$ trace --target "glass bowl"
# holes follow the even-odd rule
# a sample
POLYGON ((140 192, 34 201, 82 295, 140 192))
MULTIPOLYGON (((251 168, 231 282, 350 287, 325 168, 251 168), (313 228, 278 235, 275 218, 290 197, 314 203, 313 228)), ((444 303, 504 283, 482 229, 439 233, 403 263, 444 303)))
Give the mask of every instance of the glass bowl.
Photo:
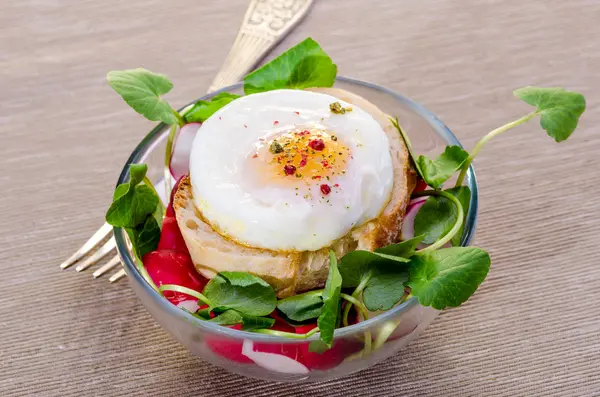
MULTIPOLYGON (((321 381, 337 378, 369 367, 395 354, 423 331, 439 313, 431 307, 422 307, 414 297, 386 312, 354 325, 335 330, 333 348, 322 354, 310 352, 309 346, 318 336, 297 340, 237 330, 200 320, 166 300, 148 284, 137 270, 134 257, 128 246, 126 233, 121 228, 115 228, 114 232, 119 252, 132 287, 146 308, 164 329, 194 354, 209 362, 233 372, 251 377, 280 382, 321 381), (370 334, 373 339, 371 351, 363 351, 365 336, 370 334)), ((409 137, 416 153, 434 155, 441 153, 447 144, 460 145, 456 137, 437 117, 420 105, 405 97, 381 86, 348 78, 337 77, 335 86, 363 96, 389 115, 396 116, 409 137)), ((148 163, 148 175, 151 180, 161 181, 166 140, 169 130, 168 125, 160 124, 145 137, 132 154, 125 165, 118 180, 118 185, 128 180, 128 165, 134 163, 148 163)), ((467 174, 466 182, 472 193, 462 241, 463 246, 469 245, 475 231, 478 203, 478 190, 474 172, 471 167, 467 174)), ((243 85, 239 83, 199 98, 208 99, 222 91, 243 94, 243 85)))

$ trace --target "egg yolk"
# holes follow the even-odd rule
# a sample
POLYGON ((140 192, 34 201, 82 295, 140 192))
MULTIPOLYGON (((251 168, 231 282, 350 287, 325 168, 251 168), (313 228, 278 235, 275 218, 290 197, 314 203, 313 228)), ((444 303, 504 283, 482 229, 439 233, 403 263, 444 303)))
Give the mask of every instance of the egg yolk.
POLYGON ((251 154, 250 159, 263 184, 290 186, 307 185, 317 185, 320 189, 322 196, 330 193, 332 187, 340 187, 336 184, 329 184, 338 175, 345 174, 348 161, 352 157, 349 148, 338 139, 334 133, 320 128, 301 128, 279 133, 275 136, 261 139, 256 145, 256 150, 251 154))

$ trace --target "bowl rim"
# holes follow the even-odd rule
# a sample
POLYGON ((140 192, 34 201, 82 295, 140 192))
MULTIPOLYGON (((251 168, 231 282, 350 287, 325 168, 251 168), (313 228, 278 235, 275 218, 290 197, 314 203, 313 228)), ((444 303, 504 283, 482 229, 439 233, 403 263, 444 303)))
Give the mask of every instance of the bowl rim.
MULTIPOLYGON (((180 319, 194 325, 202 330, 236 339, 246 339, 258 342, 291 343, 301 343, 318 339, 317 334, 305 339, 293 339, 277 336, 233 329, 199 319, 170 302, 158 293, 143 277, 138 270, 134 258, 129 251, 125 231, 121 228, 115 226, 113 230, 118 251, 130 280, 141 286, 158 306, 180 319)), ((388 95, 407 107, 428 123, 441 138, 445 140, 447 144, 462 146, 458 139, 444 123, 422 105, 386 87, 365 81, 339 76, 335 80, 380 92, 388 95)), ((144 161, 147 153, 151 152, 163 139, 161 135, 168 126, 164 123, 160 123, 148 133, 137 146, 124 165, 116 185, 127 182, 129 175, 129 165, 144 161)), ((334 338, 346 337, 363 332, 371 327, 391 319, 403 312, 418 304, 417 297, 412 297, 401 304, 372 318, 344 328, 339 328, 334 331, 334 338)), ((472 240, 475 232, 478 210, 478 187, 475 173, 472 164, 468 170, 465 183, 471 190, 470 204, 466 219, 461 246, 468 246, 472 240)), ((184 110, 199 100, 206 100, 220 93, 240 89, 243 85, 242 81, 205 95, 183 106, 179 111, 184 110)))

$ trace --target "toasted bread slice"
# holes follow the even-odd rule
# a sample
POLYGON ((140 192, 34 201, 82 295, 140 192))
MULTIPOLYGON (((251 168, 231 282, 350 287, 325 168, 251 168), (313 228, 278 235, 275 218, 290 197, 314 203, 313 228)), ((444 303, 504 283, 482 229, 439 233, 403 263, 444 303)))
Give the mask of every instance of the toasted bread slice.
POLYGON ((403 217, 412 191, 416 182, 416 175, 410 164, 408 152, 401 137, 387 116, 373 104, 359 96, 340 89, 328 88, 315 88, 310 90, 331 95, 358 106, 372 115, 382 126, 389 140, 394 170, 394 182, 391 197, 380 216, 358 227, 337 241, 331 246, 316 251, 294 252, 280 252, 243 246, 224 237, 215 231, 193 204, 192 191, 189 177, 185 177, 181 182, 174 198, 174 205, 178 224, 197 270, 207 278, 212 278, 220 271, 242 271, 257 275, 273 286, 279 299, 301 292, 324 286, 329 270, 328 250, 333 250, 338 258, 353 250, 360 249, 371 251, 398 241, 403 217))

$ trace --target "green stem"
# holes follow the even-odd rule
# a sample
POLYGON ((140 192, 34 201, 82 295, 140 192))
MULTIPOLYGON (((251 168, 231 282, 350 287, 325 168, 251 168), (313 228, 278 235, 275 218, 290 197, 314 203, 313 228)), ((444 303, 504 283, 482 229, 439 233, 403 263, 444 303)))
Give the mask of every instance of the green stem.
POLYGON ((166 284, 159 287, 159 292, 163 293, 166 291, 170 291, 183 293, 194 297, 198 299, 210 307, 212 307, 211 302, 204 295, 199 292, 189 288, 182 286, 171 284, 166 284))
POLYGON ((413 193, 413 197, 432 196, 441 196, 446 198, 454 203, 457 208, 458 213, 456 222, 452 228, 447 234, 431 245, 419 251, 415 252, 415 254, 421 254, 433 251, 438 249, 442 247, 452 239, 460 229, 463 223, 464 211, 460 202, 455 196, 451 194, 444 191, 430 190, 425 191, 413 193))
MULTIPOLYGON (((402 319, 397 319, 399 320, 394 321, 384 324, 374 341, 373 350, 376 350, 382 347, 387 340, 393 333, 400 323, 402 319)), ((412 296, 410 293, 405 293, 403 297, 400 300, 394 307, 398 306, 403 303, 407 300, 412 296)))
POLYGON ((253 330, 252 332, 271 335, 293 339, 306 339, 320 331, 318 327, 317 327, 310 331, 305 334, 297 334, 288 332, 280 331, 269 329, 261 329, 253 330))
MULTIPOLYGON (((367 309, 362 302, 355 298, 349 295, 343 293, 339 296, 349 302, 353 303, 359 310, 360 314, 363 316, 364 320, 368 319, 368 313, 367 309)), ((371 350, 372 341, 372 337, 370 331, 364 331, 364 342, 365 346, 363 350, 365 354, 370 354, 371 350)))
MULTIPOLYGON (((372 275, 370 272, 366 277, 362 280, 361 281, 352 294, 352 298, 358 299, 360 295, 371 279, 372 275)), ((348 316, 352 305, 349 301, 348 304, 344 307, 343 320, 342 322, 344 326, 348 326, 348 316)))
POLYGON ((174 141, 176 136, 177 130, 177 125, 172 125, 167 139, 165 152, 164 169, 164 182, 166 195, 167 199, 171 194, 171 179, 170 164, 172 156, 174 141))
POLYGON ((387 340, 393 333, 399 325, 402 319, 397 319, 399 320, 389 322, 383 325, 380 331, 377 335, 373 344, 373 350, 376 350, 382 347, 387 340))
POLYGON ((181 128, 186 123, 182 115, 177 111, 173 109, 172 110, 172 111, 176 118, 177 118, 178 124, 181 128))
POLYGON ((483 145, 496 136, 504 132, 528 121, 538 115, 538 111, 537 110, 519 119, 507 124, 492 131, 483 137, 474 147, 469 156, 465 162, 462 167, 455 186, 462 186, 467 171, 473 160, 478 153, 482 149, 483 145))

